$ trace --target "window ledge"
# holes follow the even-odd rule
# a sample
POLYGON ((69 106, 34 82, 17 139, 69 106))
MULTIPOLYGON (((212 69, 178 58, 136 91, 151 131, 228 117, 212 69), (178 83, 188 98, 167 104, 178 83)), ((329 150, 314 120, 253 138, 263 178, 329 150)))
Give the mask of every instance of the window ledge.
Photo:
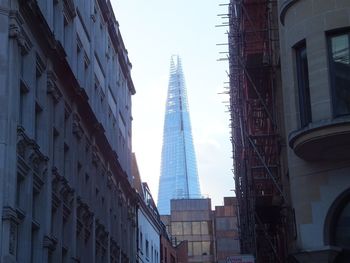
POLYGON ((306 127, 302 129, 294 131, 289 134, 289 145, 294 151, 296 155, 305 160, 310 161, 333 160, 340 160, 349 158, 350 146, 350 116, 329 120, 311 123, 306 127))

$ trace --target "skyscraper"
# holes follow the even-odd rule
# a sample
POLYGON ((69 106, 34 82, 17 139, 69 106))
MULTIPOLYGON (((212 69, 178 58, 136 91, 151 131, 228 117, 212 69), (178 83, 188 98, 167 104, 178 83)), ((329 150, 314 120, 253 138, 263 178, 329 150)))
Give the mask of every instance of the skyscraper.
POLYGON ((201 197, 199 182, 198 177, 196 160, 192 137, 190 118, 188 108, 188 104, 184 78, 182 70, 181 59, 177 56, 171 56, 170 73, 164 125, 162 154, 161 167, 161 172, 158 195, 158 208, 161 215, 170 214, 170 199, 197 198, 201 197))

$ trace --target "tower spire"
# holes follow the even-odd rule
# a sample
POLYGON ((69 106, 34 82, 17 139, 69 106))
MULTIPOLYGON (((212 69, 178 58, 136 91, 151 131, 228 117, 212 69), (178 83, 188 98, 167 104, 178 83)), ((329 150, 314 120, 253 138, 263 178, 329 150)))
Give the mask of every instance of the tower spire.
POLYGON ((182 68, 181 60, 179 56, 173 54, 170 61, 170 73, 168 90, 165 113, 161 167, 161 174, 159 183, 158 200, 158 207, 160 214, 170 214, 170 199, 195 198, 200 198, 201 196, 197 168, 195 152, 193 143, 187 96, 182 68))

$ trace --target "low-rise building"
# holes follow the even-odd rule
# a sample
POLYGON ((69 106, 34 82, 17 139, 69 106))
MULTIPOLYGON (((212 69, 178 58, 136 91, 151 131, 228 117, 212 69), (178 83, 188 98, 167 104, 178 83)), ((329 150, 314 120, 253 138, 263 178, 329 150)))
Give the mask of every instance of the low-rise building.
POLYGON ((211 206, 211 200, 209 199, 175 199, 171 200, 171 214, 168 216, 162 216, 162 220, 167 227, 172 239, 173 245, 178 245, 183 241, 187 241, 188 247, 188 262, 215 262, 215 256, 213 228, 213 220, 211 206))

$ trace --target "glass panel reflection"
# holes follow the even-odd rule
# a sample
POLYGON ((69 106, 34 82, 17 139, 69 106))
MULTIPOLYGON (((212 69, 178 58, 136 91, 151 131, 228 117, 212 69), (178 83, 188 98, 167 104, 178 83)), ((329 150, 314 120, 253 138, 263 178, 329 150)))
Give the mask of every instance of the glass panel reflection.
POLYGON ((202 255, 202 249, 201 242, 193 242, 193 255, 197 256, 198 255, 202 255))
POLYGON ((335 116, 347 115, 350 114, 350 71, 349 60, 350 56, 349 49, 349 34, 345 34, 341 35, 330 37, 330 52, 331 50, 330 59, 330 74, 332 86, 333 98, 333 111, 335 116))
POLYGON ((207 235, 209 234, 208 223, 209 222, 204 221, 202 222, 201 223, 201 234, 203 235, 207 235))
POLYGON ((186 235, 191 235, 192 233, 192 226, 191 222, 183 222, 183 234, 186 235))
POLYGON ((192 234, 195 235, 200 235, 201 233, 201 226, 200 222, 192 222, 192 234))
POLYGON ((182 223, 180 222, 172 222, 172 233, 175 235, 183 235, 182 223))

